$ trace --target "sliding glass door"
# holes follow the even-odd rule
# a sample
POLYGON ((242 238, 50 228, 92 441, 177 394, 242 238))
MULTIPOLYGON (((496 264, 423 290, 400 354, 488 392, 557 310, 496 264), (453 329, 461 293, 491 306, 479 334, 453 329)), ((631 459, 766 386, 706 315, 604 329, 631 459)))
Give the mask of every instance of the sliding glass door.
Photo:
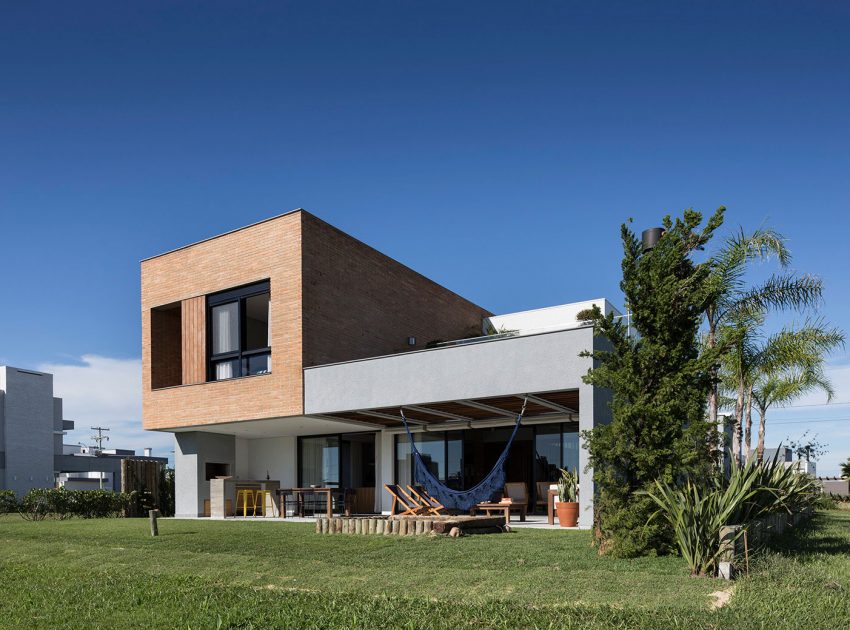
MULTIPOLYGON (((449 431, 443 432, 417 433, 413 435, 422 458, 431 473, 447 486, 456 489, 462 489, 464 481, 463 468, 463 431, 449 431)), ((406 434, 396 435, 395 477, 396 483, 404 486, 413 484, 413 464, 411 448, 406 434)))
POLYGON ((340 438, 337 434, 329 436, 307 437, 300 439, 299 460, 300 464, 299 477, 299 486, 306 487, 314 485, 322 487, 340 487, 340 438))

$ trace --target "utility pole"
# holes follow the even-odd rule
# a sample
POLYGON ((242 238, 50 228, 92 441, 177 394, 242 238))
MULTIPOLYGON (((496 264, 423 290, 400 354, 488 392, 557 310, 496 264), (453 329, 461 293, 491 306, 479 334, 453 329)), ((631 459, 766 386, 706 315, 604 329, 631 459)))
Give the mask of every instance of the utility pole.
MULTIPOLYGON (((92 435, 90 439, 96 443, 98 451, 102 450, 103 441, 109 441, 109 437, 103 434, 111 429, 98 426, 99 427, 90 427, 92 431, 97 431, 97 435, 92 435)), ((99 489, 103 491, 103 473, 102 471, 98 473, 99 477, 99 489)))

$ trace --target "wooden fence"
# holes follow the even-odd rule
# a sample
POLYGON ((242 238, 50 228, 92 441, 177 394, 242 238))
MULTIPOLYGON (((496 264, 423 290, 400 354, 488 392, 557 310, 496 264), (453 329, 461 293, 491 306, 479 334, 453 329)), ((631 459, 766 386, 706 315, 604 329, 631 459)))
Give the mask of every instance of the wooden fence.
MULTIPOLYGON (((159 506, 160 496, 160 479, 163 463, 149 460, 125 459, 121 461, 121 492, 130 493, 134 491, 141 495, 147 495, 151 504, 155 506, 159 506)), ((140 512, 139 502, 134 502, 128 511, 128 516, 133 517, 148 515, 140 512)))

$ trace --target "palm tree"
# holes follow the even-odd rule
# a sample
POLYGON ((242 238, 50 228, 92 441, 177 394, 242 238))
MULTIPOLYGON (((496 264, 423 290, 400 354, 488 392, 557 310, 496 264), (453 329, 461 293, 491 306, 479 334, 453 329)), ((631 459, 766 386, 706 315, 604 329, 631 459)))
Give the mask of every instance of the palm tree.
POLYGON ((759 364, 761 351, 759 343, 764 317, 762 312, 735 311, 719 331, 720 345, 726 349, 718 379, 723 389, 728 394, 723 400, 735 409, 733 426, 732 451, 734 462, 741 463, 741 445, 742 431, 746 425, 744 436, 745 452, 748 453, 751 439, 751 422, 744 426, 743 419, 749 414, 751 405, 751 394, 756 371, 759 364))
MULTIPOLYGON (((784 270, 792 258, 782 235, 770 229, 760 229, 747 236, 742 229, 728 239, 713 259, 709 288, 710 295, 705 313, 707 328, 705 346, 712 382, 708 397, 708 414, 710 422, 716 426, 719 406, 719 386, 721 365, 724 355, 731 351, 737 343, 746 342, 731 332, 732 325, 753 317, 758 318, 771 309, 801 311, 820 302, 823 288, 822 281, 817 277, 787 273, 776 274, 765 282, 755 287, 748 286, 746 279, 747 266, 750 261, 775 256, 784 270), (725 327, 725 334, 720 333, 725 327)), ((733 430, 737 437, 733 444, 733 456, 740 460, 741 419, 745 405, 737 404, 733 430)), ((740 401, 747 400, 746 391, 737 395, 740 401)))
MULTIPOLYGON (((760 463, 763 459, 767 409, 774 405, 783 406, 811 391, 820 390, 827 394, 827 403, 835 395, 831 383, 824 373, 825 354, 844 343, 844 334, 836 328, 827 328, 821 322, 805 323, 799 329, 787 328, 769 337, 757 353, 753 379, 749 384, 749 403, 754 403, 759 413, 759 426, 756 458, 760 463)), ((747 415, 747 453, 749 453, 749 438, 752 422, 748 408, 747 415)))
POLYGON ((850 478, 850 458, 848 458, 848 459, 845 463, 841 464, 841 474, 843 478, 850 478))

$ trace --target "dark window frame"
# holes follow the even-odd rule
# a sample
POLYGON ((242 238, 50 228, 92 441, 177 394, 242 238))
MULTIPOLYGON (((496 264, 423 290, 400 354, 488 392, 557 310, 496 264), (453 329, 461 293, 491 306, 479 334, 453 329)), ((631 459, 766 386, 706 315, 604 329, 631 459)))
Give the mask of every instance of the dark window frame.
MULTIPOLYGON (((316 434, 297 436, 296 463, 296 473, 297 487, 304 487, 302 466, 303 452, 303 440, 308 439, 335 437, 338 441, 337 465, 337 469, 339 473, 339 478, 335 486, 330 486, 338 489, 342 489, 343 465, 343 452, 342 443, 345 436, 360 435, 367 435, 376 436, 381 432, 377 431, 353 431, 355 432, 339 433, 316 434)), ((377 451, 376 454, 376 473, 375 482, 376 488, 379 481, 377 474, 377 451)))
POLYGON ((272 351, 271 345, 261 348, 245 350, 247 333, 246 320, 246 300, 251 297, 268 293, 271 300, 270 280, 266 280, 206 295, 207 364, 207 382, 218 381, 215 377, 215 365, 221 362, 231 360, 238 360, 238 373, 223 381, 252 376, 263 376, 271 373, 271 367, 266 374, 258 374, 252 375, 247 373, 247 359, 252 356, 265 355, 271 357, 272 351), (213 354, 213 333, 212 312, 215 307, 233 303, 237 303, 238 350, 213 354))

